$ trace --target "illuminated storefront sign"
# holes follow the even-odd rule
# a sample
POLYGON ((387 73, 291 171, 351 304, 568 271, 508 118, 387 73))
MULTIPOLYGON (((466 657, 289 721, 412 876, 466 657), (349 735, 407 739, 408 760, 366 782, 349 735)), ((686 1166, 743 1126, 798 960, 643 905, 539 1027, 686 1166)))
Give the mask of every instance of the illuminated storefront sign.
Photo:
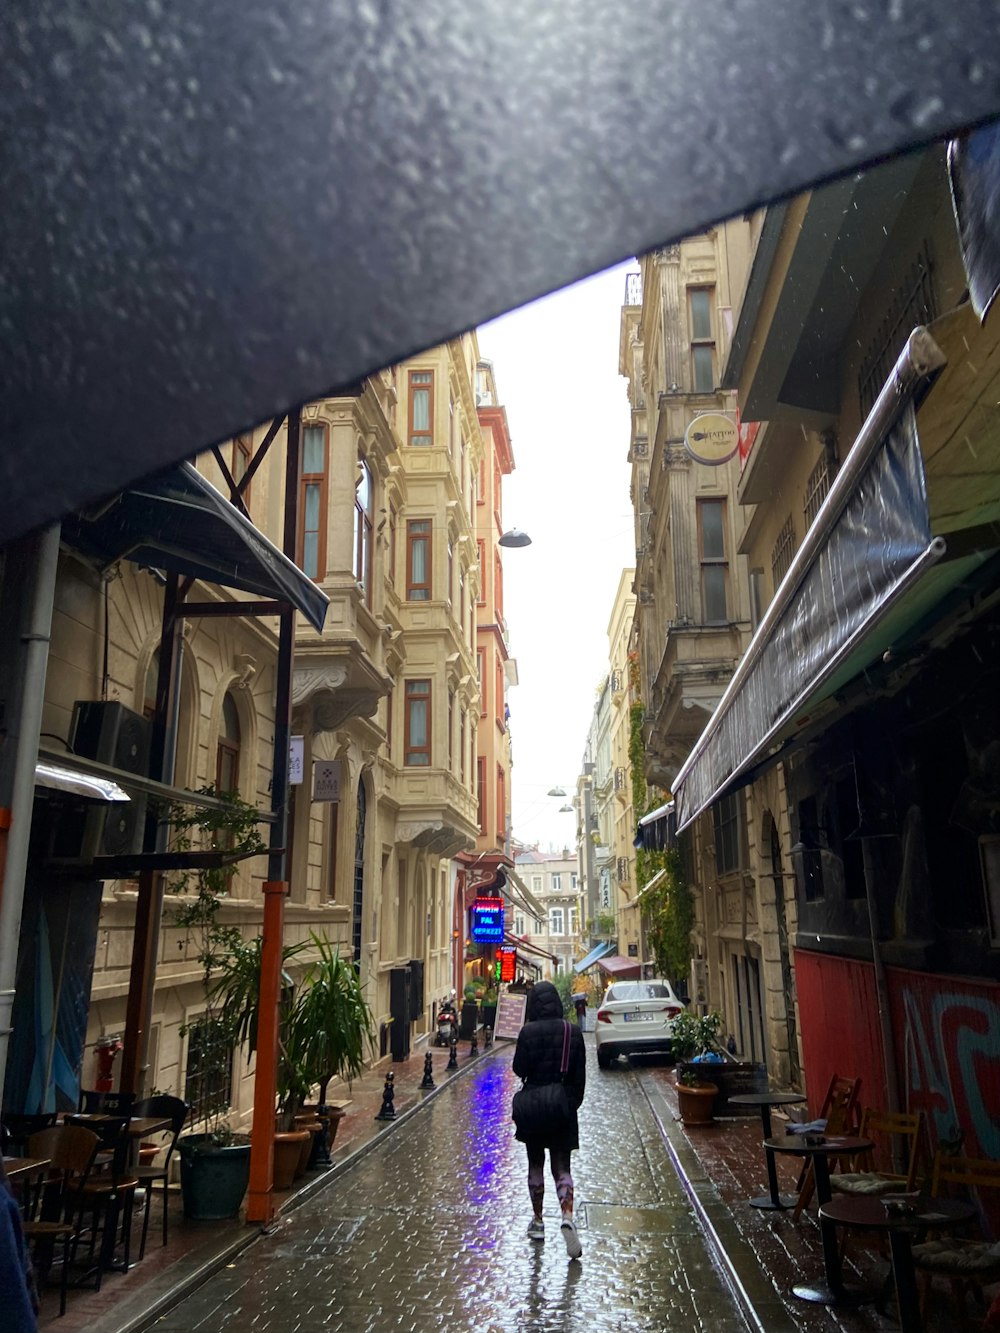
POLYGON ((502 898, 476 898, 471 910, 471 937, 475 943, 502 943, 504 936, 504 904, 502 898))
POLYGON ((516 974, 516 949, 511 946, 502 946, 499 951, 499 978, 502 983, 514 981, 516 974))

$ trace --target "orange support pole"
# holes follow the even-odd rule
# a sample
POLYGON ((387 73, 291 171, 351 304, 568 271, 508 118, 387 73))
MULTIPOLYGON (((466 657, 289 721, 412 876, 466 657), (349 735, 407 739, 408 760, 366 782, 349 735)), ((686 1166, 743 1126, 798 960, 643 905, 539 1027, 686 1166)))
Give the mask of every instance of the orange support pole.
POLYGON ((250 1180, 246 1222, 268 1224, 273 1218, 273 1161, 279 1028, 279 1010, 283 940, 284 903, 288 890, 288 882, 267 880, 263 886, 264 898, 257 1053, 254 1086, 254 1110, 251 1139, 250 1180))

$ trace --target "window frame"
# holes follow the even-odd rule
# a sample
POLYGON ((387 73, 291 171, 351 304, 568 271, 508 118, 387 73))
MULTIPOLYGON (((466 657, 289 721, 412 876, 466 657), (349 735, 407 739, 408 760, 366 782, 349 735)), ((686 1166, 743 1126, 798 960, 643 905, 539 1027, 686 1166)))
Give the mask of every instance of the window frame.
POLYGON ((370 608, 372 604, 372 583, 373 550, 374 476, 365 458, 358 456, 359 474, 355 485, 354 504, 354 552, 353 559, 355 580, 363 590, 364 602, 370 608), (368 503, 367 508, 361 504, 359 497, 361 484, 367 479, 368 503))
POLYGON ((433 681, 427 677, 407 678, 404 682, 404 744, 403 767, 430 768, 432 763, 433 681), (416 746, 412 740, 412 709, 411 705, 422 701, 426 706, 425 729, 425 744, 416 746), (414 756, 426 756, 425 762, 416 761, 414 756), (415 690, 418 686, 423 688, 418 694, 415 690))
POLYGON ((433 444, 434 432, 434 422, 435 370, 430 367, 410 369, 408 373, 408 425, 407 440, 410 447, 428 447, 433 444), (428 398, 428 424, 426 429, 416 429, 414 425, 414 414, 415 392, 427 392, 428 398))
POLYGON ((302 447, 303 469, 300 480, 299 503, 300 522, 297 543, 297 563, 304 573, 315 582, 321 582, 326 576, 328 512, 328 493, 330 433, 328 424, 324 422, 309 422, 302 425, 302 447), (307 532, 305 525, 306 498, 309 488, 319 486, 319 526, 317 530, 316 559, 316 573, 310 573, 305 564, 305 548, 307 532), (319 472, 305 472, 305 441, 306 433, 314 430, 323 432, 323 470, 319 472))
POLYGON ((717 385, 716 354, 717 348, 713 299, 715 291, 715 284, 699 284, 687 286, 688 325, 690 338, 689 349, 692 393, 701 394, 710 394, 715 392, 717 385), (695 336, 694 297, 701 294, 706 294, 708 305, 709 336, 695 336), (698 383, 696 351, 705 349, 710 352, 711 384, 706 388, 698 383))
POLYGON ((716 863, 716 875, 721 876, 738 873, 743 867, 742 835, 743 825, 743 807, 739 792, 731 792, 719 798, 713 805, 713 829, 716 863), (732 855, 731 860, 728 853, 731 849, 732 855))
POLYGON ((566 933, 565 928, 565 919, 564 908, 561 906, 550 906, 548 910, 549 922, 549 935, 563 935, 566 933), (558 926, 555 924, 558 920, 558 926))
POLYGON ((433 527, 430 519, 408 519, 406 525, 406 601, 432 601, 433 583, 433 549, 432 545, 433 527), (425 580, 417 584, 413 577, 414 551, 417 543, 423 541, 426 545, 425 580))
POLYGON ((699 578, 702 609, 702 624, 727 624, 730 620, 730 569, 727 538, 727 503, 725 498, 713 497, 699 497, 696 502, 696 519, 699 567, 699 578), (723 576, 722 591, 724 615, 720 618, 709 616, 706 586, 706 575, 709 570, 716 571, 721 570, 723 576), (722 556, 707 555, 705 549, 705 526, 704 517, 709 509, 718 510, 720 517, 720 529, 722 544, 722 556))

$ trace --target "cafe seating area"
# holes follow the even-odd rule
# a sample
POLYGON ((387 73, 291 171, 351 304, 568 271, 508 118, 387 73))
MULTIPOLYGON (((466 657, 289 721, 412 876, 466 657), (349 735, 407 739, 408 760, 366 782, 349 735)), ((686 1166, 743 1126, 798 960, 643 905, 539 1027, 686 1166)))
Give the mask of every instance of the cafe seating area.
MULTIPOLYGON (((990 1218, 1000 1217, 1000 1163, 956 1156, 956 1144, 946 1144, 933 1153, 923 1113, 890 1113, 866 1103, 860 1080, 835 1074, 816 1116, 803 1099, 781 1091, 738 1098, 747 1113, 764 1104, 764 1137, 756 1120, 719 1118, 708 1128, 684 1129, 677 1118, 673 1133, 683 1134, 694 1161, 718 1190, 744 1243, 781 1296, 785 1314, 801 1329, 900 1330, 904 1333, 949 1333, 983 1329, 987 1308, 1000 1297, 1000 1236, 990 1231, 990 1218)), ((665 1069, 655 1073, 667 1102, 672 1078, 665 1069)))
POLYGON ((166 1191, 170 1157, 187 1116, 187 1104, 177 1098, 154 1098, 139 1104, 128 1094, 82 1090, 76 1114, 6 1115, 1 1130, 5 1175, 20 1204, 24 1231, 43 1298, 48 1285, 59 1285, 59 1316, 65 1315, 69 1290, 89 1286, 97 1292, 109 1272, 127 1272, 135 1261, 133 1235, 138 1197, 142 1202, 143 1222, 137 1257, 144 1257, 154 1185, 161 1182, 163 1245, 167 1236, 166 1191), (146 1154, 163 1160, 140 1164, 140 1144, 147 1144, 146 1154))

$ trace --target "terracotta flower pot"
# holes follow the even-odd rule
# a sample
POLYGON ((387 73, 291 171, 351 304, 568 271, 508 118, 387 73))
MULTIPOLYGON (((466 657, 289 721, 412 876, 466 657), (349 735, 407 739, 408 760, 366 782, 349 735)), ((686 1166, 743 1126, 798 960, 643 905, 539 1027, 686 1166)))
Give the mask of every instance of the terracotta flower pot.
POLYGON ((713 1118, 713 1106, 718 1090, 714 1084, 698 1084, 691 1087, 677 1082, 677 1091, 679 1107, 682 1123, 686 1126, 697 1126, 711 1123, 713 1118))
POLYGON ((274 1148, 274 1165, 273 1182, 275 1190, 288 1190, 293 1182, 303 1144, 309 1144, 311 1137, 307 1130, 293 1130, 275 1133, 274 1148))

